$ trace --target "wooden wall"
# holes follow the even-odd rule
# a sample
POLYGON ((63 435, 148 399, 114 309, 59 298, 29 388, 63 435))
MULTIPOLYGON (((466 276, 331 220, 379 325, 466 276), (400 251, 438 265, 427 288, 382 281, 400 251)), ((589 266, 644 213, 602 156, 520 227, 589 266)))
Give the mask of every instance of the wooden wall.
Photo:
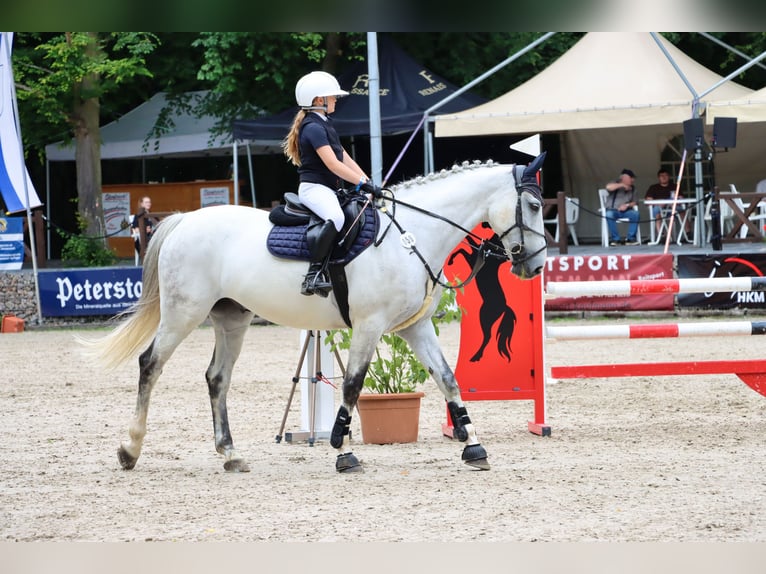
MULTIPOLYGON (((115 184, 102 186, 102 193, 111 193, 126 192, 130 193, 131 214, 134 214, 142 197, 148 196, 152 199, 152 212, 183 212, 195 210, 201 208, 200 190, 204 188, 217 187, 227 187, 229 191, 229 203, 234 204, 234 192, 232 179, 224 180, 199 180, 191 182, 158 183, 140 184, 115 184)), ((108 240, 110 245, 116 252, 119 258, 128 258, 134 256, 134 245, 131 237, 113 237, 108 240)), ((247 203, 240 201, 240 205, 248 205, 247 203)))

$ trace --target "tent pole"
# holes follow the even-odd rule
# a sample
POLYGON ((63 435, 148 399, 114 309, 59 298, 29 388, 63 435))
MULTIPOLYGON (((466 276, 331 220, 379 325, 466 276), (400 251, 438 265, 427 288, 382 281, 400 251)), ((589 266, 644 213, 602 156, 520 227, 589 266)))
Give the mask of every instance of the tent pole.
POLYGON ((256 192, 254 182, 254 176, 253 163, 250 145, 249 139, 246 144, 247 154, 248 160, 249 178, 251 194, 251 198, 253 205, 253 207, 257 207, 256 192))
POLYGON ((557 33, 555 32, 548 32, 542 36, 497 65, 435 104, 426 110, 424 114, 428 115, 448 102, 471 89, 471 88, 525 54, 557 33))
MULTIPOLYGON (((752 59, 750 56, 727 44, 714 36, 708 33, 704 32, 697 32, 701 35, 707 39, 727 49, 736 55, 741 57, 746 60, 751 61, 752 59)), ((761 68, 766 70, 766 65, 760 63, 756 64, 761 68)))
POLYGON ((427 174, 432 173, 435 169, 435 163, 433 143, 433 134, 429 127, 427 122, 424 128, 424 133, 426 138, 426 142, 428 158, 428 165, 425 173, 427 174))
MULTIPOLYGON (((511 56, 498 64, 486 72, 427 109, 424 113, 427 118, 431 113, 458 96, 471 89, 471 88, 525 54, 557 33, 555 32, 548 32, 511 56)), ((428 156, 428 136, 424 135, 425 139, 424 152, 427 156, 425 160, 425 170, 427 174, 433 171, 433 139, 431 139, 431 152, 428 156)))
POLYGON ((236 140, 233 143, 233 156, 232 160, 233 164, 233 180, 234 202, 235 206, 239 204, 239 184, 238 161, 238 148, 236 140))
POLYGON ((46 256, 49 262, 51 258, 51 248, 50 225, 47 224, 50 220, 51 216, 50 209, 51 202, 50 197, 50 163, 47 157, 47 152, 46 154, 46 216, 47 220, 46 224, 46 256))
POLYGON ((700 97, 705 96, 714 90, 721 85, 738 76, 745 71, 751 67, 759 63, 762 59, 766 58, 766 50, 757 57, 728 75, 712 86, 706 90, 701 93, 700 97))
POLYGON ((379 76, 377 34, 373 32, 367 32, 369 95, 370 133, 371 175, 372 181, 380 185, 382 178, 382 150, 380 104, 380 80, 379 76))

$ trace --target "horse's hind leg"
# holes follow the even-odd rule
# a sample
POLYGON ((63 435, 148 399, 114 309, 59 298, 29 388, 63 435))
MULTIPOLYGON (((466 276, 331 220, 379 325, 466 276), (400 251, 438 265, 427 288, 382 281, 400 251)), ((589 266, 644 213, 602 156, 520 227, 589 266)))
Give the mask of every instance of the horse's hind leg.
POLYGON ((216 451, 225 457, 224 467, 226 471, 237 472, 249 472, 249 467, 245 460, 239 456, 234 447, 229 425, 226 400, 234 364, 239 356, 245 335, 254 314, 231 299, 221 299, 211 310, 210 317, 214 327, 216 340, 214 353, 206 373, 208 387, 212 411, 216 451))
POLYGON ((403 338, 407 341, 418 358, 430 373, 445 397, 452 424, 455 438, 466 444, 462 454, 462 459, 466 464, 482 470, 490 469, 486 451, 479 441, 474 427, 461 396, 454 374, 443 355, 430 318, 424 319, 398 333, 403 338))
POLYGON ((161 367, 156 369, 156 359, 152 358, 154 346, 154 342, 139 356, 139 364, 140 368, 137 401, 134 417, 129 427, 130 442, 121 444, 118 450, 118 457, 121 467, 126 470, 130 470, 134 468, 140 455, 144 438, 146 433, 146 423, 151 392, 161 371, 161 367))
POLYGON ((129 428, 130 442, 122 443, 118 451, 118 458, 122 468, 129 471, 134 468, 140 455, 144 438, 146 433, 146 424, 151 394, 155 384, 161 373, 163 367, 181 341, 190 333, 195 325, 191 324, 182 329, 171 329, 165 324, 161 324, 154 339, 150 345, 139 357, 139 364, 140 368, 137 401, 134 417, 129 428))

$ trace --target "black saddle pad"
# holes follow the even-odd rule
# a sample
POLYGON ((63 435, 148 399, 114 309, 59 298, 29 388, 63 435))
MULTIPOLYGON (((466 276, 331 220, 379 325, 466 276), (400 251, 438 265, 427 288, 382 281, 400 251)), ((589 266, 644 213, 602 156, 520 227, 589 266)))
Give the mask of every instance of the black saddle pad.
MULTIPOLYGON (((311 260, 306 239, 306 234, 309 224, 295 226, 288 226, 274 225, 267 238, 267 248, 272 255, 281 258, 305 261, 311 260)), ((378 211, 368 204, 364 212, 364 222, 354 242, 346 250, 341 246, 336 246, 331 255, 330 263, 344 265, 352 260, 365 250, 376 238, 379 227, 378 211)))

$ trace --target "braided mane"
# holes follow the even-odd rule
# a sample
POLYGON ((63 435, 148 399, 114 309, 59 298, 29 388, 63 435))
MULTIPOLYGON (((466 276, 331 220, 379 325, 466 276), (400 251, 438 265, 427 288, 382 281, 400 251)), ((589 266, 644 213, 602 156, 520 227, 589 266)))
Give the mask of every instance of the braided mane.
POLYGON ((443 169, 438 172, 433 172, 425 176, 418 176, 409 180, 404 181, 391 187, 391 190, 395 192, 401 189, 406 189, 414 185, 421 185, 459 173, 483 167, 492 167, 499 164, 490 159, 486 163, 476 159, 472 162, 464 161, 460 164, 454 164, 450 170, 443 169))

